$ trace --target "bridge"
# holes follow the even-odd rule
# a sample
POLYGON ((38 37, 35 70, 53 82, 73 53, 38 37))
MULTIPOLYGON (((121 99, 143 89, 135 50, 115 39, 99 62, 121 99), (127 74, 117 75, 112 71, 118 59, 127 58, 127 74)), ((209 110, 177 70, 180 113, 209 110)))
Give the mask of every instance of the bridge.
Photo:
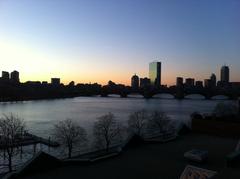
POLYGON ((101 96, 103 97, 107 97, 110 95, 118 95, 123 98, 126 98, 133 94, 136 95, 140 95, 146 99, 153 98, 160 94, 168 94, 172 96, 176 99, 184 99, 190 96, 191 95, 200 95, 204 98, 209 100, 214 98, 216 96, 224 96, 230 99, 234 100, 239 98, 240 96, 240 92, 223 90, 224 89, 219 89, 211 90, 203 88, 201 89, 185 89, 171 88, 151 89, 145 89, 133 90, 129 88, 119 89, 113 89, 109 88, 101 91, 101 96))

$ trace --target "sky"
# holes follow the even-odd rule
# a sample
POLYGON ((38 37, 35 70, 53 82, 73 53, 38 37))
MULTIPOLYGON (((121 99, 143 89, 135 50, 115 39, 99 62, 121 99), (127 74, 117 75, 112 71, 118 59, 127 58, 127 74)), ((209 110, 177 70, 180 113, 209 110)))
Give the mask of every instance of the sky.
POLYGON ((130 84, 130 78, 135 73, 141 77, 148 76, 148 64, 153 61, 162 61, 162 84, 174 85, 177 76, 185 77, 192 77, 199 81, 209 77, 212 73, 216 73, 218 80, 221 66, 225 64, 230 66, 230 81, 240 81, 240 0, 120 0, 20 0, 0 0, 0 71, 9 71, 18 70, 20 74, 20 80, 24 82, 30 80, 49 81, 53 77, 60 77, 62 82, 66 84, 73 80, 77 83, 96 83, 105 84, 110 80, 117 83, 130 84))

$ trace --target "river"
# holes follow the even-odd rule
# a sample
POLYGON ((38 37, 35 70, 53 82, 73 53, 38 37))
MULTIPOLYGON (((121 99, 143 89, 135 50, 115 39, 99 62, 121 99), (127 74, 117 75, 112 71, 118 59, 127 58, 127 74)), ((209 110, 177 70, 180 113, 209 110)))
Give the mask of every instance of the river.
POLYGON ((161 95, 151 99, 145 99, 140 96, 132 96, 129 98, 121 98, 117 96, 103 97, 81 97, 64 99, 48 100, 42 100, 18 102, 8 102, 0 103, 0 114, 6 114, 13 113, 24 119, 28 128, 31 133, 44 137, 47 137, 51 135, 53 127, 58 121, 70 118, 76 121, 88 131, 91 131, 94 121, 100 116, 109 112, 113 113, 119 121, 126 123, 127 120, 130 113, 140 109, 153 110, 157 110, 165 112, 170 117, 174 120, 184 122, 189 122, 190 114, 196 111, 203 113, 211 113, 218 102, 232 102, 222 97, 217 98, 214 100, 205 100, 199 95, 192 96, 191 98, 182 100, 177 100, 168 95, 161 95))

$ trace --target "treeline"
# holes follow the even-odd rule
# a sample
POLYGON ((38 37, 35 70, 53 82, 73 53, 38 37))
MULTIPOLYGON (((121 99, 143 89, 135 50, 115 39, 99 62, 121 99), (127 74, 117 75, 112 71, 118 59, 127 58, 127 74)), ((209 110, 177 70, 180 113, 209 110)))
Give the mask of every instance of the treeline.
POLYGON ((25 82, 27 83, 11 84, 0 84, 0 101, 21 101, 25 100, 44 99, 65 98, 71 97, 82 96, 88 96, 97 95, 101 93, 101 85, 94 83, 96 84, 91 84, 65 85, 61 84, 56 86, 49 84, 43 84, 39 82, 25 82))

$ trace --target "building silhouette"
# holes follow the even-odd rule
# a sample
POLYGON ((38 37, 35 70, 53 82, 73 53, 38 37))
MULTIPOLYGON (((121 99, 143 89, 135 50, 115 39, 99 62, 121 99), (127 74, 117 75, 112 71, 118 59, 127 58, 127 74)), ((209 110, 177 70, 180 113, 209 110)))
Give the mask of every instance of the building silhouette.
POLYGON ((60 85, 60 78, 51 78, 51 85, 56 86, 60 85))
POLYGON ((195 84, 196 87, 199 88, 203 88, 203 82, 201 81, 196 81, 195 84))
POLYGON ((193 78, 188 78, 186 79, 185 80, 185 87, 190 88, 194 87, 195 81, 193 78))
POLYGON ((46 81, 42 81, 42 83, 40 84, 44 85, 48 85, 48 82, 46 81))
POLYGON ((147 77, 144 78, 140 78, 140 88, 145 88, 149 87, 151 83, 149 78, 145 78, 147 77))
POLYGON ((221 82, 227 84, 225 83, 229 83, 229 71, 230 71, 228 66, 225 65, 221 67, 221 73, 220 71, 221 75, 220 73, 221 82))
POLYGON ((19 76, 19 72, 18 71, 14 71, 12 72, 11 73, 11 82, 15 83, 19 83, 20 81, 19 76))
POLYGON ((217 81, 216 76, 213 72, 210 77, 211 83, 211 87, 216 87, 216 83, 217 81))
POLYGON ((177 77, 176 80, 176 86, 178 87, 182 87, 183 85, 183 78, 181 77, 177 77))
POLYGON ((212 83, 211 79, 205 79, 204 82, 204 87, 207 88, 211 88, 212 83))
POLYGON ((132 89, 136 90, 139 89, 139 78, 136 74, 132 76, 131 81, 131 85, 132 89))
POLYGON ((9 79, 9 72, 5 71, 2 71, 2 80, 4 81, 8 81, 9 79))
POLYGON ((151 62, 149 65, 149 76, 151 85, 158 87, 162 86, 161 85, 161 62, 151 62))

